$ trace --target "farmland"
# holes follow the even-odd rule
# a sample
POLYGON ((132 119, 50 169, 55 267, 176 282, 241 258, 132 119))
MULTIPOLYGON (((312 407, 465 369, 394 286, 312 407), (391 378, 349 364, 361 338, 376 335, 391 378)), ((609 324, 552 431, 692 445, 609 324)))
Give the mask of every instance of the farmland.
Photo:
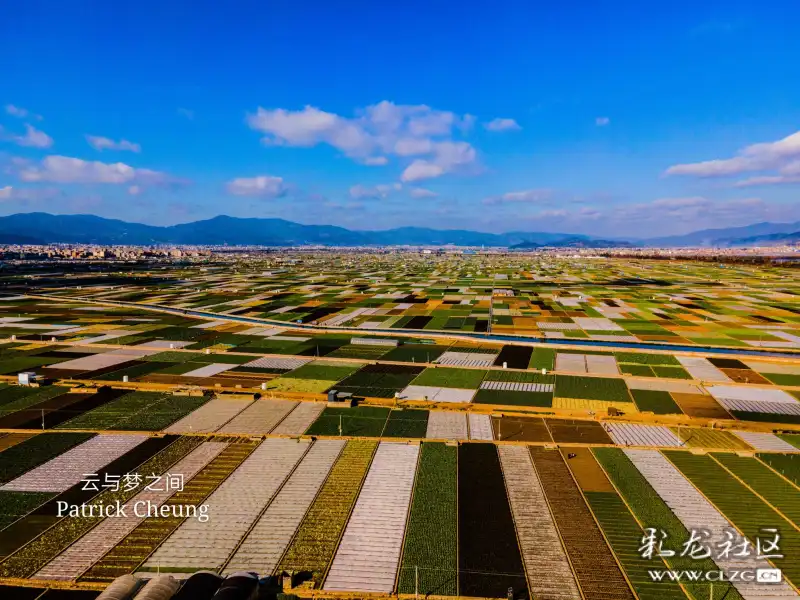
POLYGON ((707 584, 650 582, 648 569, 734 569, 745 563, 726 558, 642 557, 639 550, 648 527, 663 530, 672 546, 685 544, 694 528, 709 527, 716 542, 732 527, 754 544, 760 527, 778 528, 785 557, 758 564, 782 567, 786 580, 774 588, 742 583, 715 585, 714 598, 793 597, 800 577, 792 557, 800 551, 800 303, 800 288, 778 268, 735 267, 718 283, 718 266, 669 261, 570 260, 534 255, 296 252, 255 253, 238 263, 235 251, 209 262, 166 263, 158 274, 123 273, 16 281, 18 295, 0 296, 0 580, 102 586, 125 574, 181 576, 203 568, 224 575, 245 571, 280 576, 297 596, 374 593, 499 598, 577 600, 709 598, 707 584), (131 506, 138 501, 157 503, 167 515, 59 515, 58 503, 131 506), (181 490, 85 484, 88 473, 102 482, 132 473, 183 479, 181 490), (34 385, 19 384, 20 372, 34 372, 34 385), (208 522, 191 512, 207 508, 208 522))

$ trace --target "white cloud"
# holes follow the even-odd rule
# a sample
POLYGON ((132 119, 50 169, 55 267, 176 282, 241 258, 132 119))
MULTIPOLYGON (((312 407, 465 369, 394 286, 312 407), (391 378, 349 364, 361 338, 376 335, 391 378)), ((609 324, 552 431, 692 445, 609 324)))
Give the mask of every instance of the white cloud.
POLYGON ((128 193, 133 196, 139 195, 141 194, 143 190, 142 190, 141 186, 135 185, 133 185, 128 188, 128 193))
POLYGON ((775 176, 757 176, 748 178, 734 183, 732 187, 741 188, 775 185, 786 184, 800 183, 800 177, 794 176, 777 175, 775 176))
POLYGON ((148 169, 135 168, 123 163, 105 163, 98 161, 86 161, 76 158, 54 155, 47 157, 37 164, 23 167, 19 174, 20 180, 29 182, 88 183, 123 184, 135 182, 139 184, 152 185, 165 185, 183 183, 182 181, 171 177, 165 173, 148 169))
POLYGON ((493 205, 505 203, 530 203, 547 202, 552 200, 554 196, 553 190, 547 189, 530 189, 520 191, 508 192, 498 196, 492 196, 484 199, 483 203, 489 205, 493 205))
POLYGON ((251 178, 236 178, 227 183, 226 188, 230 194, 242 196, 251 196, 267 198, 275 198, 283 196, 289 191, 282 177, 264 175, 251 178))
POLYGON ((183 108, 178 108, 177 113, 181 116, 189 120, 193 120, 195 115, 194 111, 189 109, 183 108))
POLYGON ((598 126, 607 126, 610 122, 610 118, 608 117, 597 117, 595 120, 595 124, 598 126))
POLYGON ((438 197, 439 194, 430 190, 423 188, 413 188, 410 192, 411 197, 419 199, 422 198, 431 198, 438 197))
POLYGON ((18 107, 12 104, 7 104, 5 107, 6 112, 10 115, 20 118, 26 118, 30 112, 28 110, 21 107, 18 107))
POLYGON ((34 201, 51 199, 62 195, 61 190, 52 187, 44 188, 40 187, 34 188, 19 188, 8 185, 0 189, 0 201, 34 201))
POLYGON ((433 142, 427 138, 420 138, 406 137, 396 140, 394 147, 394 153, 400 156, 411 156, 428 154, 433 150, 433 142))
POLYGON ((433 178, 441 176, 445 171, 443 167, 425 160, 417 159, 410 164, 403 172, 400 179, 405 182, 410 182, 433 178))
POLYGON ((521 128, 515 120, 510 118, 496 118, 485 124, 484 127, 489 131, 498 132, 516 130, 520 130, 521 128))
POLYGON ((385 198, 393 192, 401 190, 403 186, 399 183, 392 184, 383 184, 372 187, 363 186, 358 184, 350 188, 349 193, 351 197, 357 200, 360 199, 380 199, 385 198))
POLYGON ((122 139, 118 142, 105 137, 99 136, 85 135, 86 139, 90 146, 99 151, 107 150, 128 151, 139 153, 141 150, 141 145, 122 139))
POLYGON ((12 104, 8 104, 4 107, 7 114, 22 119, 28 118, 41 121, 43 118, 42 116, 34 113, 22 107, 17 106, 12 104))
POLYGON ((469 143, 452 139, 457 131, 467 131, 475 121, 471 115, 460 116, 452 112, 436 110, 424 105, 399 105, 384 101, 358 111, 354 117, 345 117, 309 106, 297 111, 259 108, 255 114, 248 115, 247 122, 250 127, 265 134, 261 141, 268 145, 283 145, 299 147, 310 147, 320 144, 330 145, 360 163, 376 166, 388 164, 387 154, 402 157, 423 156, 428 158, 415 160, 405 171, 412 177, 419 173, 426 177, 436 177, 476 161, 478 155, 469 143))
POLYGON ((53 139, 43 131, 38 130, 34 127, 26 123, 24 126, 26 131, 24 135, 20 135, 6 134, 0 125, 0 137, 11 141, 21 146, 39 148, 46 148, 53 145, 53 139))
MULTIPOLYGON (((695 163, 673 165, 665 171, 665 175, 684 175, 704 178, 729 176, 752 172, 777 171, 784 175, 791 176, 795 174, 795 168, 800 174, 800 161, 797 160, 800 155, 800 131, 777 141, 754 144, 741 149, 736 157, 725 159, 717 159, 695 163)), ((782 179, 753 178, 734 184, 738 187, 746 187, 750 185, 766 185, 772 183, 788 183, 782 179), (760 183, 751 183, 755 179, 760 183)))

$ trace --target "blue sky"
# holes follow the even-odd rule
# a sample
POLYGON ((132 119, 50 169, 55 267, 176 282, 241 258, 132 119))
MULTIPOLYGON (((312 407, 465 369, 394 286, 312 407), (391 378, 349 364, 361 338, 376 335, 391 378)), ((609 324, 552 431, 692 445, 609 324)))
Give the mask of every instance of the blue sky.
POLYGON ((800 219, 800 38, 792 28, 800 19, 800 4, 792 0, 647 3, 622 1, 450 3, 306 2, 56 2, 32 0, 4 4, 0 11, 0 215, 21 212, 87 213, 155 224, 171 224, 216 216, 280 217, 304 223, 330 223, 357 229, 381 229, 408 225, 493 231, 564 231, 599 235, 648 237, 703 228, 800 219))

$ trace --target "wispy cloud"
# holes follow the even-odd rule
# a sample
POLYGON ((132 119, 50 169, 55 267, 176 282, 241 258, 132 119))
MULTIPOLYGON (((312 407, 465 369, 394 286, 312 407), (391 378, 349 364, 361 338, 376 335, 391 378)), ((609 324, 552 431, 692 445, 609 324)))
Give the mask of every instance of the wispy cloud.
POLYGON ((230 181, 226 184, 226 189, 230 194, 240 196, 247 196, 265 198, 276 198, 285 196, 288 192, 288 188, 282 177, 267 175, 263 175, 250 178, 237 178, 230 181))
POLYGON ((758 185, 769 185, 787 183, 795 183, 800 173, 800 131, 777 141, 753 144, 740 150, 736 156, 725 159, 717 159, 694 163, 680 164, 669 167, 664 174, 668 176, 678 175, 706 178, 726 177, 758 172, 774 172, 768 175, 753 177, 734 183, 734 187, 748 187, 758 185))
POLYGON ((609 117, 601 116, 602 117, 597 117, 595 120, 595 124, 600 127, 606 126, 610 124, 610 119, 609 117))
POLYGON ((0 138, 13 142, 20 146, 39 148, 47 148, 53 145, 54 141, 51 137, 44 132, 37 129, 28 123, 24 124, 25 130, 25 134, 19 135, 8 133, 0 126, 0 138))
POLYGON ((141 147, 138 143, 134 143, 124 139, 119 140, 118 142, 106 137, 98 136, 86 135, 86 140, 90 146, 99 151, 107 150, 126 151, 137 153, 141 152, 141 147))
POLYGON ((553 190, 543 188, 539 189, 532 189, 509 192, 500 195, 487 197, 483 200, 483 204, 488 205, 496 205, 508 203, 544 203, 552 201, 555 195, 553 190))
POLYGON ((193 120, 195 116, 195 112, 193 110, 185 108, 178 108, 177 113, 181 116, 189 120, 193 120))
POLYGON ((350 188, 349 194, 352 198, 357 200, 362 199, 382 199, 387 197, 391 194, 402 189, 402 185, 398 182, 393 184, 382 184, 370 187, 371 186, 363 186, 359 184, 350 188))
POLYGON ((5 109, 6 113, 12 116, 22 119, 29 118, 37 120, 42 120, 41 116, 33 113, 27 109, 11 104, 6 104, 5 109))
POLYGON ((427 198, 434 198, 439 196, 439 194, 430 190, 423 188, 411 188, 410 193, 411 197, 418 199, 427 198))
POLYGON ((512 131, 521 129, 520 125, 513 119, 509 118, 496 118, 484 124, 484 128, 490 131, 495 132, 512 131))

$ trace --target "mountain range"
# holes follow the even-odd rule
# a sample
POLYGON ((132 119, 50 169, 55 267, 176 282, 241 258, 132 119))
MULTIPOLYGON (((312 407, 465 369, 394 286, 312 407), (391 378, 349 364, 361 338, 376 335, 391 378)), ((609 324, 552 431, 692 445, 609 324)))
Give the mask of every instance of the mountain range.
POLYGON ((54 215, 46 213, 22 213, 0 217, 0 244, 75 243, 109 245, 187 244, 192 245, 254 245, 277 246, 316 245, 337 246, 440 245, 534 248, 545 246, 568 247, 606 247, 611 246, 680 247, 749 245, 762 242, 775 243, 800 239, 800 223, 760 223, 745 227, 703 230, 684 235, 629 241, 618 239, 612 240, 566 233, 530 232, 512 232, 497 234, 464 230, 441 230, 413 227, 407 227, 378 231, 357 231, 329 225, 304 225, 276 218, 238 218, 226 216, 171 226, 154 226, 89 215, 54 215))

